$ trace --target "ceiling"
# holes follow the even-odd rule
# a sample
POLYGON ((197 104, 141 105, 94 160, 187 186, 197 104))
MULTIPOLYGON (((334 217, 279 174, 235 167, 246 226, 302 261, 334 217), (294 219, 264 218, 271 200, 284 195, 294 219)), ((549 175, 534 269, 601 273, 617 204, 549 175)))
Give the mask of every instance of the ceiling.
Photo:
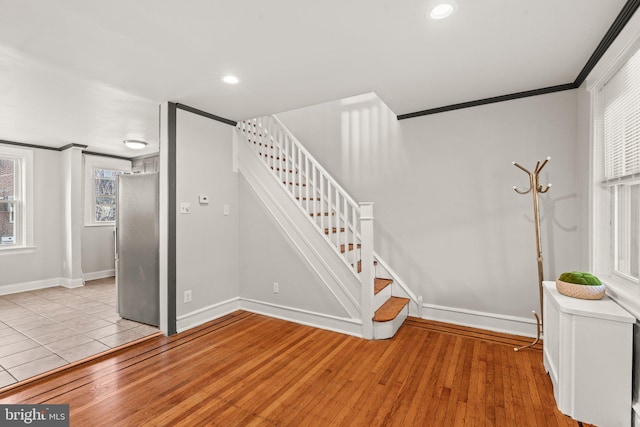
POLYGON ((429 0, 327 0, 315 2, 295 0, 186 0, 108 0, 0 0, 0 139, 56 147, 72 143, 88 145, 87 150, 130 157, 155 151, 158 147, 159 103, 167 101, 178 102, 233 120, 262 116, 373 91, 398 115, 436 107, 573 82, 624 5, 625 0, 456 0, 457 12, 446 20, 434 21, 424 17, 434 2, 429 0), (124 147, 123 139, 145 139, 151 145, 140 153, 124 147), (242 82, 234 87, 220 82, 221 75, 236 74, 242 82))

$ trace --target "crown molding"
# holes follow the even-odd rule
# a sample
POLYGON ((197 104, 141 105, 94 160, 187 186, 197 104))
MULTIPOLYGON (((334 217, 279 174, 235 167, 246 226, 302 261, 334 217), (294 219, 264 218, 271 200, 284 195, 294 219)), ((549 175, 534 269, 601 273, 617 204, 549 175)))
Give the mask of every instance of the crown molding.
POLYGON ((401 120, 477 106, 534 96, 575 89, 580 87, 590 73, 632 17, 640 5, 640 0, 628 0, 590 57, 587 62, 573 82, 554 86, 531 90, 466 102, 428 109, 415 112, 398 115, 396 119, 401 120))

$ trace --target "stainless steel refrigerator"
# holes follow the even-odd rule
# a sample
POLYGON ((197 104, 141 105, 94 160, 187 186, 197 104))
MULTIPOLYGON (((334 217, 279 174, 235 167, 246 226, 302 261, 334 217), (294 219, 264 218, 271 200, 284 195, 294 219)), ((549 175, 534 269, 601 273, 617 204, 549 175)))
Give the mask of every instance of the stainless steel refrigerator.
POLYGON ((123 318, 155 326, 159 326, 159 177, 157 173, 119 175, 117 179, 117 203, 115 237, 116 242, 115 249, 117 308, 119 315, 123 318))

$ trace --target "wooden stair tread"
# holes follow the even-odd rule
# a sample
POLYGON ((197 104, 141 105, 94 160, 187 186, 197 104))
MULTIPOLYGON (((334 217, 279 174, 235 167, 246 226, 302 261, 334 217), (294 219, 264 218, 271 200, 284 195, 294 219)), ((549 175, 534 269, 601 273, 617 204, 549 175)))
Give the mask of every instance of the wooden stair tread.
MULTIPOLYGON (((362 261, 358 261, 357 264, 357 272, 360 273, 362 272, 362 261)), ((354 267, 354 264, 351 264, 352 267, 354 267)))
POLYGON ((309 200, 313 201, 315 200, 320 201, 321 199, 320 197, 314 198, 300 197, 296 197, 297 200, 302 200, 304 201, 309 200))
MULTIPOLYGON (((340 252, 343 253, 344 253, 346 249, 346 245, 344 244, 343 243, 340 247, 340 252)), ((354 250, 354 244, 350 243, 349 245, 348 243, 348 250, 350 251, 354 250)), ((361 244, 357 244, 357 249, 359 249, 361 248, 361 244)))
POLYGON ((395 297, 391 297, 376 311, 372 321, 383 322, 391 321, 397 317, 397 316, 409 302, 408 298, 395 297))
MULTIPOLYGON (((362 272, 362 261, 358 261, 357 266, 357 272, 360 273, 362 272)), ((374 260, 373 264, 375 265, 373 266, 377 266, 378 262, 374 260)), ((354 264, 351 264, 352 267, 354 267, 354 264)))
POLYGON ((263 146, 267 148, 273 149, 277 148, 273 145, 268 143, 262 143, 257 141, 253 141, 253 143, 259 146, 263 146))
POLYGON ((278 168, 271 166, 271 169, 277 171, 281 171, 291 173, 298 173, 298 171, 284 169, 278 168))
MULTIPOLYGON (((331 228, 332 231, 331 232, 335 234, 336 233, 338 232, 336 227, 331 228)), ((329 228, 325 228, 324 232, 325 234, 329 234, 329 228)), ((344 227, 341 227, 339 231, 341 233, 345 231, 344 227)))
POLYGON ((389 285, 393 283, 393 279, 379 278, 374 278, 374 295, 378 294, 381 291, 389 285))
POLYGON ((328 213, 330 212, 325 212, 323 213, 310 213, 309 215, 313 217, 314 216, 327 216, 332 215, 330 216, 335 216, 335 212, 328 213))
POLYGON ((277 160, 281 160, 286 161, 286 159, 284 158, 279 157, 275 157, 272 155, 260 153, 257 153, 261 156, 267 157, 269 158, 273 158, 277 160))
POLYGON ((290 182, 283 181, 283 184, 287 185, 299 186, 306 187, 307 185, 306 183, 302 183, 290 182))

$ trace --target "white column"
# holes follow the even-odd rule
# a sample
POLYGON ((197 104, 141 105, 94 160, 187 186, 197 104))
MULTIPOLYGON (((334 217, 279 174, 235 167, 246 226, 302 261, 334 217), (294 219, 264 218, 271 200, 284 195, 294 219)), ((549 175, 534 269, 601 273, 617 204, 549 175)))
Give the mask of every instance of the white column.
POLYGON ((62 272, 63 285, 67 287, 79 287, 84 285, 82 266, 81 235, 83 227, 83 182, 84 178, 82 148, 73 146, 62 152, 63 173, 64 215, 64 232, 62 272))
POLYGON ((361 295, 360 300, 362 319, 362 336, 366 339, 373 339, 373 314, 374 280, 375 276, 374 263, 374 257, 373 214, 373 203, 367 202, 365 203, 360 203, 360 222, 361 244, 361 257, 362 269, 360 274, 361 280, 361 295))

